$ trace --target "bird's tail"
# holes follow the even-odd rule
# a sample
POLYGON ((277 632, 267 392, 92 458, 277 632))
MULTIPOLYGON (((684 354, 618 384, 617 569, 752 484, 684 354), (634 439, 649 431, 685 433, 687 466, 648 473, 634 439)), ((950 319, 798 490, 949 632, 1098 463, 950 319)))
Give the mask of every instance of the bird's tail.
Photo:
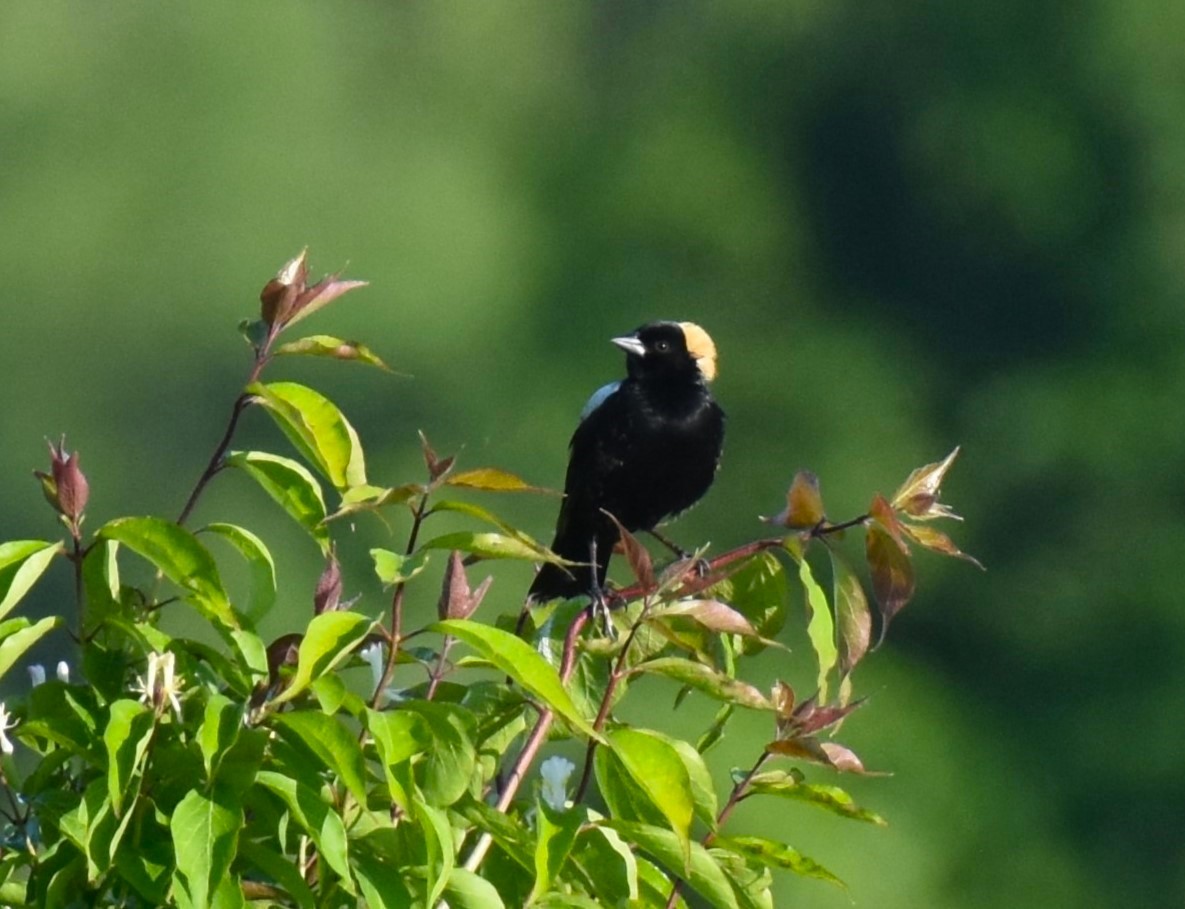
POLYGON ((600 589, 604 584, 609 560, 617 537, 616 528, 606 521, 593 528, 581 528, 565 527, 558 531, 551 548, 553 552, 567 560, 581 564, 566 567, 547 562, 540 568, 528 593, 528 599, 539 602, 560 598, 569 598, 588 594, 594 587, 591 566, 591 542, 596 539, 596 588, 600 589))

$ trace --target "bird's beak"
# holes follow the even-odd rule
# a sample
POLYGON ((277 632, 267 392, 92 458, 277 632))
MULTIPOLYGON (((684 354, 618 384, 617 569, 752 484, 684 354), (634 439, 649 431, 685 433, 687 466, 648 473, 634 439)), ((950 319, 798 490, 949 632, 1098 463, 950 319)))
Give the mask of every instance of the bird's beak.
POLYGON ((631 336, 611 338, 611 343, 619 347, 628 353, 640 357, 645 356, 645 348, 642 342, 635 337, 631 336))

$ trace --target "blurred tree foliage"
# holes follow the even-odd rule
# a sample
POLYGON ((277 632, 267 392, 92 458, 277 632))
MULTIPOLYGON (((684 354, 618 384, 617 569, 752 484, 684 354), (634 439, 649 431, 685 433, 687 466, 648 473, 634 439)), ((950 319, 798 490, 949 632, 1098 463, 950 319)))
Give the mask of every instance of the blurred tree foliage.
MULTIPOLYGON (((87 455, 96 512, 115 500, 134 511, 174 513, 172 475, 199 471, 240 353, 225 344, 226 316, 250 313, 254 276, 306 243, 371 279, 376 305, 353 308, 354 332, 415 381, 392 379, 389 397, 348 381, 332 390, 390 473, 410 472, 422 427, 443 447, 467 446, 543 485, 559 485, 568 431, 588 391, 620 370, 606 338, 658 315, 707 325, 723 354, 718 393, 732 420, 719 483, 685 524, 743 540, 753 527, 726 524, 778 497, 789 472, 810 465, 835 490, 889 487, 907 468, 959 441, 965 453, 949 495, 974 520, 962 542, 990 571, 971 585, 957 567, 923 559, 923 596, 897 624, 895 646, 869 669, 885 678, 876 711, 851 722, 852 743, 898 773, 873 800, 895 826, 852 835, 810 818, 737 815, 740 822, 832 843, 817 856, 881 906, 1077 906, 1166 903, 1185 894, 1181 716, 1185 685, 1174 567, 1184 539, 1181 328, 1185 120, 1181 55, 1185 8, 1166 2, 936 4, 772 3, 428 4, 209 3, 180 10, 137 1, 113 6, 51 1, 7 8, 0 34, 0 247, 5 276, 0 476, 41 464, 43 439, 64 430, 87 455)), ((0 488, 0 539, 14 537, 41 500, 35 484, 0 488)), ((550 507, 526 502, 515 522, 545 534, 550 507)), ((844 896, 810 894, 814 905, 847 905, 844 896)), ((828 501, 837 514, 857 513, 861 502, 828 501)))

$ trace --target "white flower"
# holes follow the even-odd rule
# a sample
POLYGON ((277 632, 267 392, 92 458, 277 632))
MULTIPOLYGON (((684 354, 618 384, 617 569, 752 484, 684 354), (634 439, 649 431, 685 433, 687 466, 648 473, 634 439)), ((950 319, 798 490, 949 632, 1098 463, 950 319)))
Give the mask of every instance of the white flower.
POLYGON ((27 667, 32 687, 36 687, 44 683, 46 678, 44 665, 39 664, 32 664, 27 667))
POLYGON ((10 716, 4 703, 0 702, 0 752, 6 755, 12 755, 14 751, 14 746, 11 740, 7 736, 7 731, 13 729, 17 724, 10 716))
MULTIPOLYGON (((372 677, 371 691, 376 690, 381 682, 386 669, 386 657, 384 644, 376 642, 367 646, 359 651, 359 655, 363 657, 370 666, 372 677)), ((406 696, 402 690, 387 686, 382 692, 375 705, 380 708, 389 703, 405 700, 406 696)))
POLYGON ((373 691, 380 683, 385 670, 385 657, 383 645, 376 642, 365 647, 358 652, 369 665, 372 675, 372 681, 371 690, 373 691))
POLYGON ((56 669, 56 677, 62 682, 68 684, 69 682, 69 664, 64 660, 58 662, 56 669))
POLYGON ((555 810, 560 811, 565 809, 567 801, 567 783, 575 768, 575 764, 568 759, 558 756, 553 756, 544 761, 540 766, 540 774, 542 778, 541 795, 544 801, 555 810))
POLYGON ((178 696, 183 684, 183 677, 175 672, 175 655, 170 652, 159 654, 154 652, 149 654, 145 676, 137 679, 134 690, 140 692, 140 702, 152 704, 159 711, 167 701, 180 716, 181 704, 178 696))

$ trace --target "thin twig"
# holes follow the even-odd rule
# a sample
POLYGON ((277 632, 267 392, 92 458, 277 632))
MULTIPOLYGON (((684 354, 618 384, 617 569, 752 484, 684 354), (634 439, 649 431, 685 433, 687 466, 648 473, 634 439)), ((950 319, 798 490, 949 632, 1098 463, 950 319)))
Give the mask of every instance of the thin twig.
POLYGON ((425 695, 425 700, 431 701, 434 697, 438 686, 446 671, 448 654, 456 640, 450 635, 445 635, 443 639, 441 649, 434 667, 430 672, 428 688, 425 695))
MULTIPOLYGON (((393 676, 402 636, 403 610, 406 586, 406 581, 400 581, 396 585, 393 593, 390 614, 391 627, 387 657, 384 669, 370 701, 371 707, 377 709, 382 697, 382 693, 390 683, 393 676)), ((405 550, 405 555, 409 556, 414 552, 421 526, 426 516, 428 496, 425 492, 413 514, 413 520, 405 550)))
MULTIPOLYGON (((236 398, 224 433, 210 459, 191 492, 176 521, 178 525, 183 525, 189 517, 203 491, 210 481, 223 467, 223 458, 232 441, 241 414, 251 402, 251 396, 244 393, 236 398)), ((271 358, 270 349, 279 331, 278 323, 269 326, 267 335, 261 345, 257 348, 252 368, 244 385, 249 386, 258 380, 263 369, 271 358)))

